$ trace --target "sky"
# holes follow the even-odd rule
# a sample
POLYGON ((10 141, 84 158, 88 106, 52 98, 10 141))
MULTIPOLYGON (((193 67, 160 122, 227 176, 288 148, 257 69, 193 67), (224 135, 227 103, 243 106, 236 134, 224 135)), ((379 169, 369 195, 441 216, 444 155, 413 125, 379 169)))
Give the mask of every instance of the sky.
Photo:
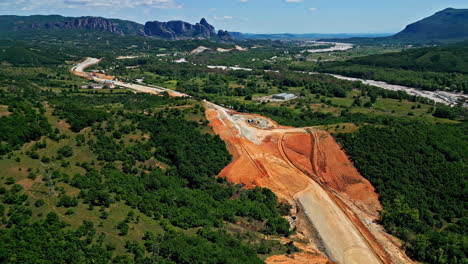
POLYGON ((198 22, 203 16, 218 29, 248 33, 395 33, 401 31, 406 25, 431 15, 438 11, 449 7, 458 8, 468 8, 468 0, 0 0, 0 15, 7 15, 58 14, 66 16, 98 16, 130 20, 141 23, 148 21, 155 21, 182 20, 193 23, 198 22))

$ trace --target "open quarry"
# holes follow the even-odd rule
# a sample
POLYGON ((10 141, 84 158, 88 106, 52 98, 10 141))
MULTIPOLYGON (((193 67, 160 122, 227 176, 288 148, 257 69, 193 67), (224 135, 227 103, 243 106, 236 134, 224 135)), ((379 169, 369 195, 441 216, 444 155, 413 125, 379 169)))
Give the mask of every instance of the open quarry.
MULTIPOLYGON (((242 114, 205 101, 206 116, 215 133, 224 140, 229 151, 233 156, 233 161, 220 172, 219 176, 224 177, 231 182, 242 184, 249 188, 257 186, 269 188, 282 200, 290 203, 293 207, 290 223, 296 228, 301 239, 308 241, 307 248, 304 252, 289 255, 273 256, 267 259, 266 263, 326 263, 326 258, 336 263, 355 264, 390 263, 412 263, 400 248, 399 244, 376 223, 381 207, 374 189, 370 183, 360 175, 329 133, 312 128, 294 128, 280 126, 273 121, 260 115, 252 114, 242 114), (307 251, 321 253, 314 255, 306 254, 307 251)), ((116 85, 142 92, 155 93, 168 92, 172 96, 188 96, 183 94, 160 87, 152 87, 115 81, 116 85)), ((85 68, 100 61, 90 58, 72 69, 72 73, 100 82, 104 80, 84 71, 85 68)))

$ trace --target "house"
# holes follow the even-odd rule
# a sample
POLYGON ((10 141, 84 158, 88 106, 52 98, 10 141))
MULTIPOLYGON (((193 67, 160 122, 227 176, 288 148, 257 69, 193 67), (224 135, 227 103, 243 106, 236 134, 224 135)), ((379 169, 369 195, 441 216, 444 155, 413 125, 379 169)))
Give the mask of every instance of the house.
POLYGON ((285 100, 289 100, 295 98, 295 95, 294 94, 282 93, 280 94, 276 94, 271 97, 274 99, 285 100))

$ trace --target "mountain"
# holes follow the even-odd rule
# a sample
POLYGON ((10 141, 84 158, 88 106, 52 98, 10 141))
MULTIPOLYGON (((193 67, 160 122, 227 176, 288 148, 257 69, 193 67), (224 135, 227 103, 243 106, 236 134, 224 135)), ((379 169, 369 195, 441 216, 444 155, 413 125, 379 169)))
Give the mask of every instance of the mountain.
POLYGON ((134 36, 139 35, 167 39, 171 40, 200 38, 229 40, 233 38, 225 31, 221 31, 217 35, 214 26, 210 25, 205 18, 195 25, 182 21, 157 22, 159 21, 148 22, 144 25, 131 21, 98 17, 65 17, 57 15, 45 15, 21 16, 5 15, 0 17, 0 37, 3 36, 9 37, 20 34, 20 35, 29 34, 34 35, 42 32, 59 31, 71 31, 75 30, 88 31, 97 31, 113 33, 128 36, 134 36))
MULTIPOLYGON (((460 9, 448 8, 438 12, 431 16, 406 26, 404 30, 392 36, 380 38, 353 38, 342 40, 350 43, 367 45, 368 44, 408 44, 425 45, 444 44, 459 42, 464 40, 468 40, 468 9, 460 9)), ((333 39, 326 39, 329 41, 338 40, 335 38, 333 39)))
POLYGON ((412 42, 451 42, 460 41, 468 39, 468 9, 460 9, 448 8, 429 17, 409 25, 402 31, 391 37, 391 39, 412 42))
POLYGON ((218 33, 218 37, 222 40, 226 41, 234 39, 233 38, 233 36, 227 31, 219 30, 218 33))
POLYGON ((144 29, 143 25, 130 21, 115 19, 110 19, 99 17, 65 17, 57 15, 50 15, 46 16, 42 15, 24 16, 13 16, 7 15, 5 16, 0 16, 0 33, 27 33, 32 31, 53 30, 85 30, 102 31, 120 34, 121 35, 135 35, 142 34, 144 29))
POLYGON ((334 38, 338 39, 358 37, 382 37, 391 35, 392 34, 381 33, 371 34, 361 33, 363 34, 357 33, 348 33, 326 34, 315 33, 299 34, 286 33, 270 34, 258 34, 248 33, 234 32, 230 32, 234 39, 242 40, 249 39, 254 39, 265 40, 269 39, 272 40, 315 40, 323 38, 334 38))
POLYGON ((205 18, 202 18, 200 22, 193 25, 187 22, 182 21, 178 21, 160 22, 159 21, 147 22, 144 27, 144 31, 145 35, 150 36, 154 36, 172 40, 180 39, 203 38, 213 38, 217 36, 221 36, 225 39, 232 39, 224 31, 220 31, 218 35, 215 32, 215 28, 207 22, 205 18))

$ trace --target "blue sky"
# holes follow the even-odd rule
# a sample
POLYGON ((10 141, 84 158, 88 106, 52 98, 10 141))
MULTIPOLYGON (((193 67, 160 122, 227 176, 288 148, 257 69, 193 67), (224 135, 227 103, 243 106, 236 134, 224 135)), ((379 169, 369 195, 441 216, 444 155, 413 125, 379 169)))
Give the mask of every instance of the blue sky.
POLYGON ((172 20, 184 20, 190 22, 198 22, 203 16, 218 29, 250 33, 393 33, 402 30, 404 26, 448 7, 461 8, 468 8, 468 0, 0 0, 0 14, 30 15, 35 14, 59 14, 67 16, 99 16, 126 19, 142 23, 155 20, 163 21, 172 20))

